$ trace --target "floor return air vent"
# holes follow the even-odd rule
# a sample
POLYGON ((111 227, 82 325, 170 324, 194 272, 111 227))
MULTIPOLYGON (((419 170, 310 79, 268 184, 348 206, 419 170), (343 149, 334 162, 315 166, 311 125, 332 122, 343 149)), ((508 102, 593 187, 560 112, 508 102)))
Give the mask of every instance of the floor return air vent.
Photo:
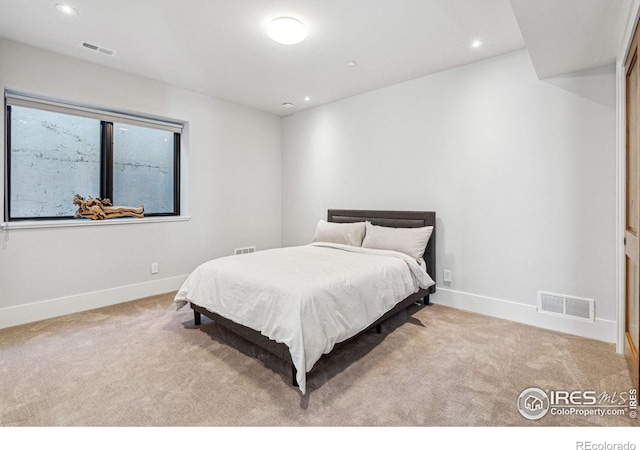
POLYGON ((238 255, 250 253, 254 253, 256 251, 256 247, 244 247, 242 248, 238 248, 234 250, 234 255, 238 255))
POLYGON ((538 312, 562 316, 569 318, 591 322, 595 322, 595 316, 594 312, 595 306, 595 301, 590 299, 538 291, 538 312))

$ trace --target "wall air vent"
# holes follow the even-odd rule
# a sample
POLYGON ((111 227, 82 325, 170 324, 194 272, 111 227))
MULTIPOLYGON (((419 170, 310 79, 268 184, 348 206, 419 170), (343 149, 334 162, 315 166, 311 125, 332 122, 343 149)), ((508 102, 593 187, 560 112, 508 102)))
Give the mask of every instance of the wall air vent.
POLYGON ((254 253, 256 251, 256 247, 254 246, 252 247, 250 247, 238 248, 234 250, 234 255, 238 255, 250 253, 254 253))
POLYGON ((563 316, 569 318, 591 322, 595 322, 595 300, 589 299, 550 293, 546 292, 538 291, 538 303, 537 312, 563 316))
POLYGON ((110 56, 114 54, 115 52, 109 49, 93 44, 86 42, 82 42, 81 45, 82 47, 102 53, 110 56))

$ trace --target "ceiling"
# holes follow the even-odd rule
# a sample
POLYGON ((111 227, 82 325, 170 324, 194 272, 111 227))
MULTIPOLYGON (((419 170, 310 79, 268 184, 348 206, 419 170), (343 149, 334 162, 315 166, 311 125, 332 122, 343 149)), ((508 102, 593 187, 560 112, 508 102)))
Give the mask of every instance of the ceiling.
POLYGON ((279 115, 286 114, 527 47, 540 78, 601 66, 614 62, 621 43, 632 0, 201 0, 66 0, 78 11, 76 16, 63 16, 54 6, 64 0, 0 0, 0 37, 27 44, 125 71, 279 115), (309 30, 307 40, 289 47, 272 41, 266 36, 266 26, 273 18, 290 15, 304 22, 309 30), (112 56, 82 47, 83 41, 114 51, 112 56), (484 42, 480 48, 470 47, 475 38, 484 42), (291 109, 282 108, 285 102, 294 103, 291 109), (348 67, 347 61, 356 61, 356 67, 348 67))

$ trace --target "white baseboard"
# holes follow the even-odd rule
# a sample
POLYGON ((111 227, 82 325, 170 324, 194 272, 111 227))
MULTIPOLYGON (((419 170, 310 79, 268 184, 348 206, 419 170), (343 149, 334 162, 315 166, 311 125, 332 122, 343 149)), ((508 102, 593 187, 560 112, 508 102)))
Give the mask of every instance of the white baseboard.
POLYGON ((183 275, 148 282, 80 294, 66 297, 62 297, 33 303, 0 309, 0 329, 79 312, 103 307, 178 290, 188 275, 183 275))
POLYGON ((536 305, 531 305, 452 290, 438 286, 435 294, 430 295, 430 301, 435 304, 439 304, 529 325, 616 344, 617 336, 617 325, 615 321, 595 318, 595 322, 588 322, 546 314, 538 313, 536 305))
MULTIPOLYGON (((535 306, 448 289, 438 286, 436 293, 430 296, 430 301, 434 303, 543 328, 612 343, 616 343, 617 329, 616 322, 597 318, 594 323, 569 319, 561 317, 538 313, 535 306)), ((159 280, 53 299, 0 309, 0 329, 88 310, 94 309, 178 290, 188 275, 183 275, 159 280)))

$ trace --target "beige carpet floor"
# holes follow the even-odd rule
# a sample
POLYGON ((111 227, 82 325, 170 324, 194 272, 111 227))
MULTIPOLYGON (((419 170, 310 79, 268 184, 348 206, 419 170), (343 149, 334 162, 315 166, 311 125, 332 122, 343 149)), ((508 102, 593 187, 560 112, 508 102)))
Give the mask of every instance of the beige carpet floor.
POLYGON ((536 387, 545 390, 591 390, 610 393, 627 391, 632 387, 623 356, 616 354, 613 345, 435 305, 413 307, 384 323, 382 335, 371 331, 322 358, 308 375, 308 393, 303 396, 290 383, 290 366, 205 319, 203 325, 195 328, 190 308, 175 310, 172 293, 118 305, 0 330, 0 425, 7 427, 44 426, 116 426, 120 427, 197 426, 405 426, 634 426, 639 422, 626 416, 586 417, 576 415, 556 416, 549 414, 534 422, 520 416, 515 401, 525 388, 536 387))

